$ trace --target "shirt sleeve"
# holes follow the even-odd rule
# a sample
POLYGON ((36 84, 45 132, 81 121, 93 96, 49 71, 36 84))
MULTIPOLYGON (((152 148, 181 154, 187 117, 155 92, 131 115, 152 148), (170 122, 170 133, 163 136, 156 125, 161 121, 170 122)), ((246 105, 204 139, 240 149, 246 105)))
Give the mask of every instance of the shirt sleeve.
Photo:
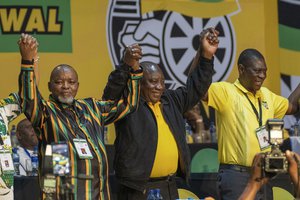
POLYGON ((15 119, 17 116, 21 114, 20 99, 18 94, 16 93, 11 93, 7 98, 1 99, 0 100, 0 108, 2 111, 2 115, 4 114, 3 118, 5 118, 5 121, 9 122, 8 123, 15 119))
POLYGON ((226 90, 226 87, 222 87, 224 86, 222 85, 226 83, 218 82, 216 83, 212 83, 209 89, 208 90, 208 100, 207 104, 213 108, 218 111, 220 111, 224 108, 225 108, 227 103, 228 97, 226 90))
POLYGON ((274 108, 274 118, 279 118, 279 119, 283 118, 287 111, 289 106, 289 102, 287 98, 274 94, 276 93, 271 93, 272 95, 273 104, 274 108))
POLYGON ((207 92, 209 87, 212 82, 212 77, 214 72, 213 65, 213 59, 211 60, 201 57, 200 61, 197 65, 194 70, 192 70, 187 79, 185 87, 180 87, 175 90, 167 90, 167 92, 171 97, 174 101, 176 105, 181 112, 182 113, 184 113, 189 110, 195 105, 204 97, 207 92))
POLYGON ((34 127, 41 127, 41 123, 42 125, 44 117, 42 111, 44 107, 43 100, 39 92, 36 84, 34 70, 33 65, 22 65, 21 67, 21 71, 19 77, 19 93, 21 100, 22 98, 22 102, 21 106, 23 111, 26 116, 32 123, 34 127))
MULTIPOLYGON (((128 114, 136 109, 139 101, 140 91, 140 81, 143 75, 143 73, 140 69, 136 72, 129 72, 129 75, 126 81, 128 86, 124 88, 122 85, 123 84, 119 83, 120 87, 123 87, 123 91, 117 89, 114 91, 110 91, 112 92, 119 91, 120 91, 120 94, 110 95, 115 97, 111 99, 107 99, 109 95, 104 95, 106 96, 105 100, 97 102, 100 107, 102 120, 100 121, 103 121, 105 125, 116 122, 117 121, 121 119, 128 114), (118 95, 120 99, 115 99, 118 95)), ((108 85, 111 84, 117 83, 116 80, 110 79, 109 80, 108 85), (113 83, 109 81, 114 81, 114 83, 113 83)), ((106 87, 106 89, 105 93, 109 93, 110 92, 108 88, 116 88, 110 86, 110 87, 106 87)))

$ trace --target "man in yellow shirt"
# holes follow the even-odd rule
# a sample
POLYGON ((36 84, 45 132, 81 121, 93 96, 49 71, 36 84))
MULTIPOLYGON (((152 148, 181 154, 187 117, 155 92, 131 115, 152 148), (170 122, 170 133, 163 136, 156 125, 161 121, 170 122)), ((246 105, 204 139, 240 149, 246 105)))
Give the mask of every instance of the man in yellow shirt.
MULTIPOLYGON (((220 163, 218 182, 219 193, 222 199, 227 200, 237 199, 244 189, 250 176, 250 167, 255 154, 264 151, 270 151, 270 145, 264 141, 264 131, 261 131, 267 120, 271 118, 281 118, 286 114, 295 114, 298 110, 298 100, 300 96, 300 86, 298 86, 288 99, 275 94, 265 87, 261 87, 266 77, 267 67, 263 55, 258 51, 254 49, 246 49, 240 55, 238 61, 239 78, 234 83, 220 82, 211 84, 205 99, 209 106, 213 107, 216 112, 216 122, 218 137, 218 155, 220 163)), ((258 193, 257 198, 264 194, 258 193)))
MULTIPOLYGON (((201 61, 197 63, 197 67, 191 72, 187 80, 186 87, 181 87, 174 90, 165 90, 164 76, 157 64, 150 62, 143 62, 139 65, 143 68, 144 74, 141 85, 141 97, 138 104, 138 109, 133 113, 115 123, 116 130, 115 151, 114 167, 117 179, 120 184, 120 190, 118 193, 118 200, 145 200, 150 189, 159 189, 164 200, 173 200, 178 198, 176 183, 174 179, 175 175, 185 178, 189 178, 190 159, 189 150, 185 138, 185 125, 183 115, 186 111, 192 108, 205 94, 212 80, 213 70, 213 58, 218 46, 218 32, 212 28, 203 31, 200 35, 199 48, 197 54, 201 61)), ((104 93, 104 98, 112 99, 109 93, 104 93)))

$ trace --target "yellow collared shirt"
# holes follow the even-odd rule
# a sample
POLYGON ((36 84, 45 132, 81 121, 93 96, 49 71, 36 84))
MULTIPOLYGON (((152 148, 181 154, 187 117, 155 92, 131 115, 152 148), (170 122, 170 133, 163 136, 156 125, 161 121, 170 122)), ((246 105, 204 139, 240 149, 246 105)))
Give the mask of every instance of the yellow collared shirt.
MULTIPOLYGON (((208 92, 208 105, 212 107, 216 110, 216 121, 218 137, 218 155, 220 163, 233 164, 237 164, 247 166, 251 166, 254 157, 256 153, 261 152, 255 130, 259 127, 259 123, 251 105, 244 93, 246 93, 248 97, 259 113, 259 98, 261 102, 262 112, 262 125, 265 125, 266 121, 271 118, 282 118, 287 111, 289 103, 286 98, 276 95, 267 88, 263 87, 258 91, 255 96, 244 88, 240 83, 237 79, 234 84, 224 82, 212 83, 208 92)), ((268 151, 271 149, 269 148, 264 151, 268 151)))
POLYGON ((150 177, 154 178, 157 177, 162 177, 167 176, 171 174, 173 174, 177 171, 178 163, 178 150, 176 142, 172 133, 168 125, 165 121, 161 112, 160 106, 160 102, 155 103, 157 104, 148 103, 149 106, 153 112, 156 119, 158 131, 158 139, 156 153, 154 162, 150 177))

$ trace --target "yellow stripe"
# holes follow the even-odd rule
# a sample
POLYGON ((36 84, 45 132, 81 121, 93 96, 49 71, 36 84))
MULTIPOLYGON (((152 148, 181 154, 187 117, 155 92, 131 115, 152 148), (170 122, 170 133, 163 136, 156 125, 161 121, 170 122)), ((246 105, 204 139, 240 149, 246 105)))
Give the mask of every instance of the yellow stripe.
MULTIPOLYGON (((100 163, 102 160, 100 156, 100 154, 98 150, 96 150, 96 147, 91 139, 91 137, 89 137, 88 132, 89 131, 85 131, 85 128, 79 127, 85 135, 87 140, 93 149, 96 154, 97 158, 97 159, 99 163, 98 168, 99 166, 99 177, 102 177, 101 173, 102 169, 102 164, 100 163)), ((108 163, 105 149, 104 150, 102 146, 101 145, 100 143, 99 145, 100 147, 104 153, 105 159, 106 159, 106 163, 108 163)), ((103 183, 103 179, 100 179, 100 184, 99 188, 100 192, 101 193, 101 191, 103 183)), ((106 175, 108 178, 108 171, 106 175)), ((101 200, 101 195, 100 193, 100 198, 101 200)), ((97 142, 96 140, 95 142, 97 142)), ((97 106, 96 107, 97 109, 97 106)))
MULTIPOLYGON (((52 128, 53 132, 54 142, 58 142, 57 133, 57 129, 56 131, 55 124, 53 123, 51 123, 52 128)), ((51 121, 51 122, 55 122, 54 117, 54 115, 50 115, 51 121)), ((60 121, 61 120, 58 120, 58 124, 60 121)), ((47 130, 49 130, 48 128, 47 130)), ((48 132, 47 133, 48 135, 48 132)))
POLYGON ((280 51, 280 67, 281 73, 283 73, 287 75, 300 75, 300 59, 298 59, 300 56, 300 52, 294 51, 289 50, 281 48, 279 51, 280 51))
POLYGON ((60 183, 61 185, 60 181, 60 177, 58 177, 60 176, 56 177, 56 192, 57 190, 56 195, 57 199, 60 199, 59 195, 60 193, 60 183))
POLYGON ((30 88, 34 89, 31 91, 30 92, 31 95, 30 98, 31 99, 33 100, 35 98, 36 92, 36 88, 34 86, 34 74, 32 71, 30 74, 30 88))
POLYGON ((27 65, 23 64, 22 63, 21 68, 32 68, 33 65, 27 65))
POLYGON ((100 118, 95 115, 94 113, 95 113, 98 115, 99 115, 98 113, 102 113, 100 112, 95 100, 93 100, 94 107, 96 110, 96 112, 94 112, 94 111, 85 101, 84 103, 87 107, 89 111, 90 115, 90 117, 91 117, 99 124, 101 124, 100 118))
MULTIPOLYGON (((108 197, 109 200, 111 199, 110 194, 109 178, 109 176, 108 172, 109 174, 108 169, 108 164, 106 168, 107 169, 106 172, 107 177, 106 181, 106 185, 108 197)), ((106 160, 107 162, 107 159, 106 160)))
POLYGON ((129 104, 128 104, 125 109, 118 117, 115 121, 114 119, 114 122, 118 120, 123 117, 124 117, 124 115, 128 112, 129 108, 129 104))
MULTIPOLYGON (((70 160, 71 164, 75 163, 74 154, 75 156, 74 152, 74 149, 72 145, 71 146, 71 142, 69 142, 68 145, 69 145, 70 153, 70 160)), ((71 174, 74 178, 75 174, 75 167, 71 167, 71 174)), ((75 179, 73 178, 71 179, 72 185, 76 186, 75 185, 75 179)))
POLYGON ((234 12, 239 11, 239 5, 237 1, 235 0, 227 0, 223 2, 212 3, 202 2, 198 2, 190 0, 143 0, 141 4, 142 4, 142 14, 144 14, 148 12, 160 10, 165 10, 177 12, 188 16, 204 18, 208 18, 227 15, 234 12))
POLYGON ((126 113, 127 113, 130 108, 130 105, 136 105, 133 103, 136 103, 136 99, 135 94, 136 96, 136 89, 135 91, 136 86, 136 82, 134 81, 133 80, 131 84, 132 88, 131 86, 132 92, 132 96, 128 96, 127 98, 128 102, 129 102, 124 110, 118 117, 115 121, 114 119, 114 122, 119 120, 119 119, 123 118, 126 113), (131 98, 131 102, 130 100, 131 98))
MULTIPOLYGON (((89 199, 89 193, 90 195, 89 186, 89 182, 90 182, 89 180, 85 180, 85 192, 86 190, 85 195, 86 196, 85 199, 89 199)), ((90 175, 90 161, 87 159, 85 160, 86 164, 86 175, 90 175)))
MULTIPOLYGON (((71 134, 75 137, 76 137, 76 133, 74 132, 73 128, 70 128, 71 134)), ((68 127, 72 127, 72 126, 70 122, 68 117, 66 118, 67 120, 68 127)), ((76 122, 78 125, 77 119, 76 117, 76 122)), ((63 128, 62 130, 64 130, 63 128)), ((68 137, 68 136, 67 135, 67 137, 68 137)))
POLYGON ((120 99, 118 103, 119 106, 121 104, 125 101, 122 99, 120 99))
POLYGON ((136 82, 133 82, 132 84, 132 88, 134 88, 132 91, 133 95, 132 93, 132 105, 136 105, 137 98, 136 97, 136 92, 137 94, 136 87, 136 82))
MULTIPOLYGON (((108 199, 110 199, 110 191, 109 189, 110 187, 108 182, 109 178, 108 165, 108 161, 106 151, 100 143, 99 145, 103 153, 102 159, 104 156, 105 160, 106 164, 107 162, 106 167, 106 178, 107 176, 106 183, 105 183, 108 193, 108 199)), ((101 179, 100 184, 101 182, 100 187, 100 192, 102 187, 103 181, 103 179, 101 179)), ((101 178, 101 167, 99 170, 99 174, 101 178)), ((100 167, 100 165, 98 166, 100 167)), ((100 161, 100 158, 99 159, 100 161)))

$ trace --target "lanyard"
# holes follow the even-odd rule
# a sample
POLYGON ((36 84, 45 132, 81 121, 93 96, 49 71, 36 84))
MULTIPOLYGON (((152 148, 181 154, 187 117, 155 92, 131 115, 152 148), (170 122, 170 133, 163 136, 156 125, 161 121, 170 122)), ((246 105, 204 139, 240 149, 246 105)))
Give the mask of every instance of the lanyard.
POLYGON ((22 147, 27 155, 28 155, 29 158, 31 158, 31 156, 27 149, 23 147, 22 147))
POLYGON ((260 128, 262 125, 262 113, 261 102, 259 98, 258 97, 259 109, 259 114, 258 112, 253 104, 250 100, 247 94, 245 93, 244 93, 250 104, 257 118, 257 120, 259 123, 260 128))

